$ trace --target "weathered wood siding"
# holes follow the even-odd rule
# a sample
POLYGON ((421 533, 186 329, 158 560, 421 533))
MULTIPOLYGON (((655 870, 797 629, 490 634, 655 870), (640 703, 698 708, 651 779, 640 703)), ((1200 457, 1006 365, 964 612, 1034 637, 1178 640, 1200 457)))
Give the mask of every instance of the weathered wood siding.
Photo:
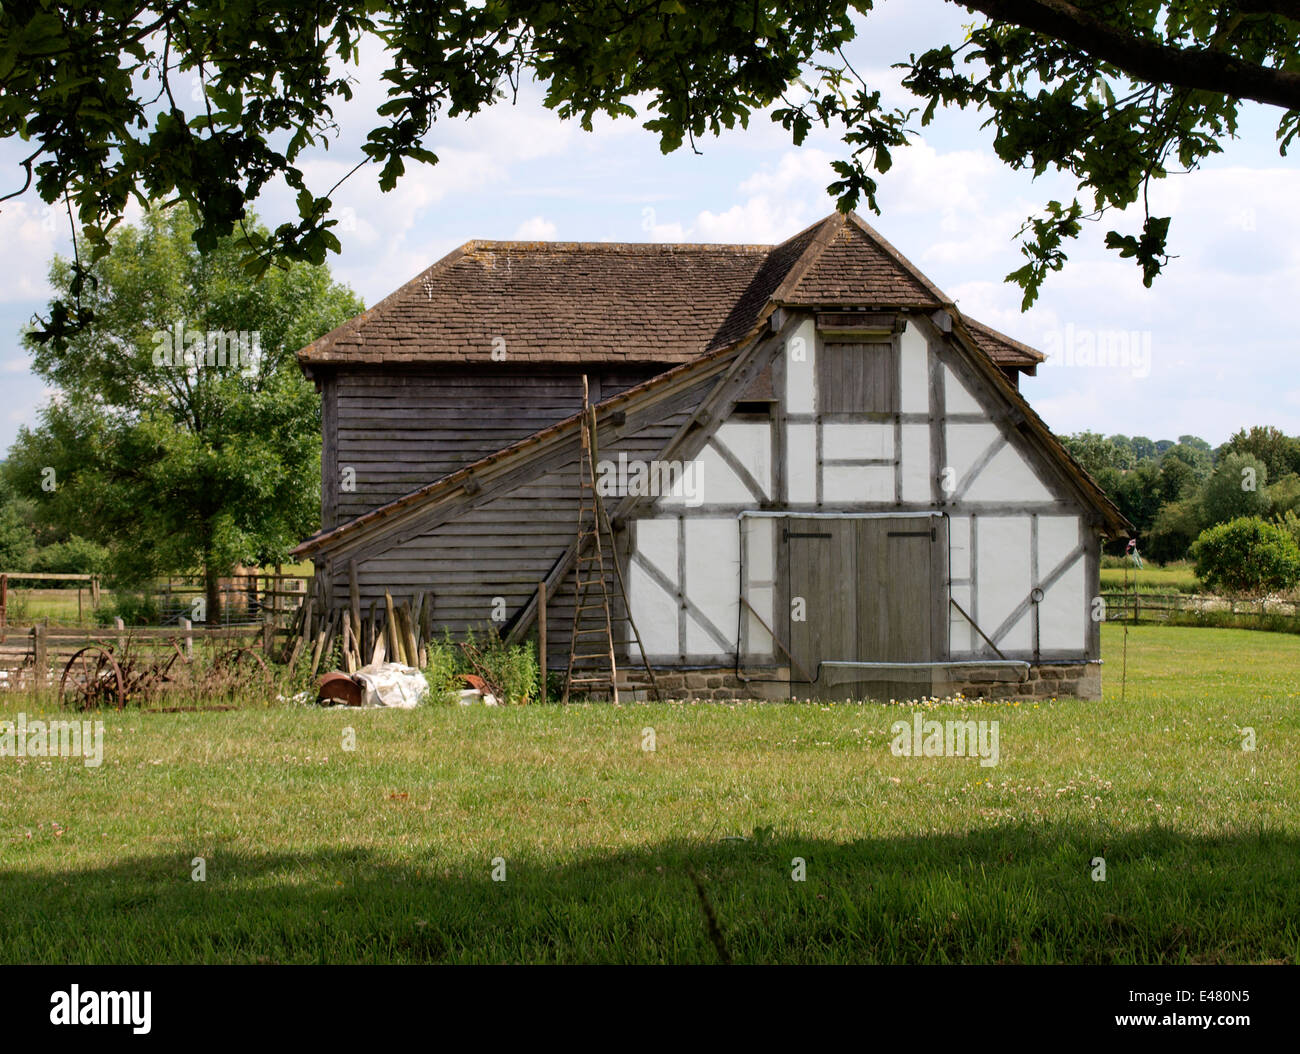
MULTIPOLYGON (((363 609, 389 589, 396 599, 428 591, 434 592, 433 625, 459 635, 469 628, 493 623, 495 613, 511 618, 534 594, 537 586, 573 542, 577 533, 579 440, 577 434, 542 463, 522 466, 515 482, 496 491, 494 487, 458 507, 429 514, 426 528, 404 530, 410 537, 359 555, 358 578, 363 609)), ((679 430, 717 378, 712 377, 642 410, 628 414, 625 426, 601 431, 600 458, 654 458, 679 430)), ((572 574, 554 591, 547 611, 553 660, 566 649, 574 604, 572 574)), ((334 573, 331 583, 334 606, 347 605, 348 592, 347 574, 334 573)), ((347 553, 343 553, 336 566, 346 565, 347 553)))
MULTIPOLYGON (((508 363, 488 362, 482 366, 460 370, 343 369, 322 379, 324 436, 322 518, 324 527, 331 528, 400 497, 573 414, 581 407, 581 372, 514 368, 508 363)), ((629 366, 616 369, 603 368, 588 375, 594 401, 610 397, 655 375, 657 366, 629 366)))

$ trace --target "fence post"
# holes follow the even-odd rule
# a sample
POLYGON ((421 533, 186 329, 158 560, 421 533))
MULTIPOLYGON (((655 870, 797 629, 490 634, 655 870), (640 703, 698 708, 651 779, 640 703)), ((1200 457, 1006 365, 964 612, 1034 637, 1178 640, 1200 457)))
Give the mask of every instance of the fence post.
POLYGON ((190 619, 185 618, 181 618, 177 621, 184 634, 184 653, 187 660, 192 658, 193 637, 192 636, 192 623, 190 619))
POLYGON ((274 645, 274 632, 275 626, 273 613, 263 613, 262 636, 262 644, 264 653, 269 656, 272 654, 274 645))
POLYGON ((117 647, 120 652, 124 642, 123 637, 125 628, 123 619, 119 616, 114 618, 114 627, 116 631, 116 639, 117 647))
POLYGON ((547 704, 547 611, 547 593, 545 580, 538 582, 538 596, 537 617, 539 648, 539 698, 542 705, 547 704))
POLYGON ((47 637, 47 626, 46 621, 33 625, 33 639, 34 671, 37 685, 43 687, 47 681, 48 646, 47 637))

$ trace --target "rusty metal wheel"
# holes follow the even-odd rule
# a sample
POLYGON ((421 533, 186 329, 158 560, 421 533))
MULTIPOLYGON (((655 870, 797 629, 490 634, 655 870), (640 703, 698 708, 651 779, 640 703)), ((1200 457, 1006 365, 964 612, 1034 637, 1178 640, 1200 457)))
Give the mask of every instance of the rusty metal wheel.
POLYGON ((76 652, 65 665, 60 681, 60 699, 63 706, 83 710, 108 704, 122 710, 126 699, 125 679, 117 660, 107 648, 92 644, 76 652))
POLYGON ((238 648, 220 654, 215 661, 207 679, 207 689, 214 694, 235 695, 242 689, 252 686, 272 687, 274 680, 272 671, 259 651, 252 648, 238 648))

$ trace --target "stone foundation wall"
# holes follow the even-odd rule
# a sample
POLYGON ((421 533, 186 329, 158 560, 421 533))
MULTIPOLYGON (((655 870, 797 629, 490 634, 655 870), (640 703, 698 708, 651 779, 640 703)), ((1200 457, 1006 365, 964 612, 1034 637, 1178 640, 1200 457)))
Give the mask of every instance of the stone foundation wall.
POLYGON ((1074 697, 1093 700, 1101 698, 1101 672, 1100 663, 1045 663, 1030 667, 1028 680, 1022 683, 1015 679, 1007 680, 1007 672, 994 667, 982 672, 936 670, 932 695, 947 697, 959 692, 966 697, 992 699, 1074 697), (954 679, 949 673, 961 674, 954 679))
MULTIPOLYGON (((1030 667, 1028 680, 1021 684, 1017 675, 1002 668, 948 670, 936 669, 928 692, 919 684, 917 695, 949 697, 959 692, 966 697, 991 699, 1073 697, 1088 699, 1101 699, 1101 667, 1096 661, 1075 663, 1045 663, 1030 667)), ((788 698, 788 670, 750 671, 748 681, 738 678, 733 667, 694 670, 667 669, 655 671, 662 699, 723 700, 757 699, 782 700, 788 698)))

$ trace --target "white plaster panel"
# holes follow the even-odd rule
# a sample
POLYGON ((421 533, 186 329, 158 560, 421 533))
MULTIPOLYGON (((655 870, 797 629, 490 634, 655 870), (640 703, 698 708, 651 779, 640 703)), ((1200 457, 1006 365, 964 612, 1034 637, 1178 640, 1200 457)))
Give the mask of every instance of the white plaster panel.
POLYGON ((678 556, 677 552, 678 534, 678 520, 674 518, 640 519, 635 522, 635 551, 644 557, 677 586, 678 556))
POLYGON ((746 645, 749 655, 764 656, 773 654, 774 645, 768 630, 764 629, 762 622, 773 625, 773 611, 776 573, 775 552, 776 520, 769 518, 747 518, 741 520, 745 545, 745 597, 757 614, 745 608, 746 630, 746 645))
MULTIPOLYGON (((949 645, 952 652, 965 654, 973 650, 973 638, 974 631, 967 619, 949 604, 949 645)), ((966 611, 970 611, 971 588, 969 584, 960 583, 950 586, 950 597, 966 611)))
POLYGON ((926 504, 932 499, 930 476, 930 432, 928 424, 903 424, 901 428, 902 438, 902 501, 926 504))
POLYGON ((827 459, 856 460, 879 459, 890 459, 894 457, 893 427, 891 423, 872 422, 860 423, 826 422, 822 426, 823 457, 827 459))
POLYGON ((946 423, 946 446, 947 466, 953 469, 954 488, 959 489, 964 485, 970 468, 988 446, 1001 435, 996 425, 990 421, 978 423, 946 423))
POLYGON ((762 620, 755 616, 754 612, 746 609, 746 641, 748 654, 756 656, 769 656, 775 654, 775 644, 770 634, 763 624, 771 626, 773 622, 774 588, 770 586, 756 587, 749 588, 747 599, 762 620))
POLYGON ((1028 502, 1051 501, 1055 497, 1043 483, 1025 457, 1008 442, 977 475, 965 493, 965 498, 974 501, 1028 502))
POLYGON ((787 479, 788 501, 792 504, 816 504, 816 434, 814 424, 792 424, 787 426, 787 479))
POLYGON ((816 354, 816 334, 814 322, 810 317, 797 324, 787 339, 783 350, 786 382, 786 413, 813 413, 816 408, 815 398, 816 378, 815 360, 816 354))
POLYGON ((748 518, 743 520, 746 542, 746 581, 751 584, 770 583, 775 580, 775 539, 776 521, 770 518, 748 518))
POLYGON ((914 324, 908 322, 900 339, 900 406, 903 413, 929 413, 928 352, 928 343, 925 337, 914 324))
MULTIPOLYGON (((675 597, 660 587, 636 561, 632 559, 628 566, 627 584, 629 605, 648 655, 675 656, 679 653, 677 625, 678 604, 675 597)), ((658 570, 675 583, 677 578, 677 521, 673 519, 640 520, 635 523, 636 551, 650 560, 658 570)))
POLYGON ((1083 652, 1086 646, 1088 619, 1090 615, 1090 598, 1086 596, 1086 558, 1081 554, 1063 575, 1046 590, 1039 607, 1039 643, 1042 650, 1072 649, 1083 652))
POLYGON ((970 521, 968 517, 955 515, 949 518, 949 554, 950 576, 955 579, 968 579, 970 572, 970 521))
POLYGON ((761 498, 770 498, 772 493, 772 474, 771 453, 772 449, 771 424, 763 422, 724 421, 714 435, 714 442, 723 445, 739 461, 762 488, 761 498))
POLYGON ((707 443, 693 460, 682 464, 679 476, 675 471, 673 479, 680 478, 682 484, 659 501, 658 506, 667 509, 695 508, 705 504, 746 503, 760 501, 717 451, 707 443))
MULTIPOLYGON (((686 596, 734 647, 739 611, 739 532, 736 518, 692 518, 685 522, 686 564, 686 596)), ((688 611, 686 648, 689 654, 714 655, 727 649, 700 626, 688 611)))
MULTIPOLYGON (((1030 519, 1028 515, 1021 517, 989 516, 979 518, 977 563, 978 619, 981 628, 991 636, 1008 616, 1027 598, 1031 590, 1030 571, 1030 519)), ((1025 650, 1032 647, 1030 620, 1026 616, 1020 618, 1004 638, 995 642, 1004 650, 1025 650)))
POLYGON ((822 474, 822 494, 824 503, 868 502, 875 503, 895 501, 895 466, 825 465, 822 474))
POLYGON ((1038 520, 1038 564, 1040 578, 1045 578, 1080 542, 1080 522, 1078 516, 1039 515, 1038 520))
POLYGON ((985 413, 984 408, 965 385, 949 367, 944 366, 945 411, 949 414, 964 413, 985 413))

